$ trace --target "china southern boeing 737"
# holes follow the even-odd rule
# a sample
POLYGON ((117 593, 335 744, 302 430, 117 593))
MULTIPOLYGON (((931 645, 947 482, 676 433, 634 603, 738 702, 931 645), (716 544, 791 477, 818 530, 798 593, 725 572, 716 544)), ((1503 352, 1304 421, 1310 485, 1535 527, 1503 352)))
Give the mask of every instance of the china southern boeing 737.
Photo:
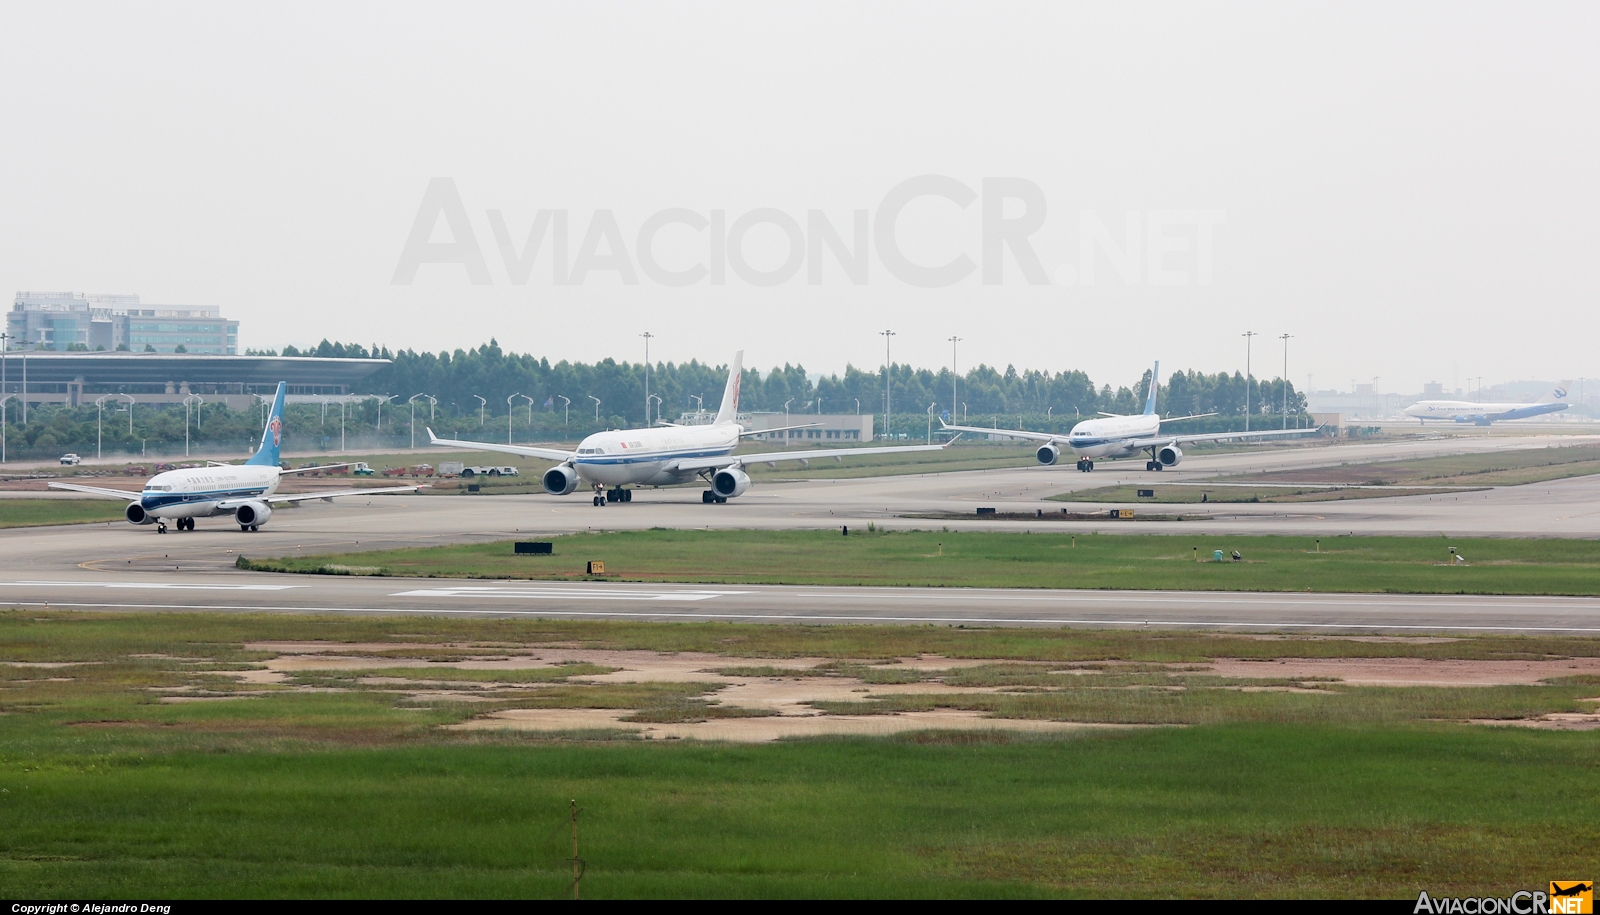
POLYGON ((1004 430, 945 424, 944 429, 951 431, 996 434, 1042 442, 1036 453, 1038 462, 1047 465, 1057 464, 1063 444, 1077 456, 1077 470, 1087 472, 1094 470, 1094 460, 1121 458, 1144 452, 1149 454, 1145 469, 1155 471, 1176 465, 1183 459, 1181 444, 1295 436, 1315 433, 1317 429, 1301 429, 1180 435, 1167 435, 1160 432, 1161 423, 1209 417, 1215 413, 1199 414, 1163 420, 1155 411, 1160 366, 1157 361, 1151 377, 1151 384, 1144 413, 1135 415, 1102 414, 1102 418, 1078 422, 1066 436, 1017 430, 1004 430))
POLYGON ((543 475, 543 489, 551 495, 569 495, 584 482, 593 488, 592 505, 631 501, 630 485, 664 486, 704 479, 711 487, 701 493, 703 503, 723 503, 746 492, 752 480, 742 468, 746 465, 779 461, 940 450, 950 444, 768 452, 737 455, 732 453, 742 438, 801 426, 748 430, 736 423, 744 352, 738 351, 731 366, 719 412, 711 425, 689 426, 665 423, 655 428, 601 432, 586 437, 575 451, 542 447, 440 439, 429 429, 430 444, 469 450, 499 452, 561 462, 543 475))
MULTIPOLYGON (((142 493, 51 481, 49 487, 128 501, 124 518, 134 525, 155 524, 158 533, 167 533, 167 521, 174 521, 179 531, 195 529, 195 518, 231 515, 243 531, 255 531, 272 516, 271 505, 345 496, 417 491, 421 486, 385 487, 289 495, 275 494, 283 476, 304 471, 280 469, 280 458, 286 385, 280 382, 263 434, 260 449, 241 466, 209 461, 209 467, 168 470, 149 479, 142 493)), ((340 465, 322 465, 321 470, 340 465)))
POLYGON ((1433 400, 1417 402, 1403 411, 1407 415, 1418 419, 1425 425, 1427 421, 1450 421, 1486 426, 1496 421, 1517 420, 1568 409, 1566 388, 1557 387, 1536 403, 1485 403, 1433 400))

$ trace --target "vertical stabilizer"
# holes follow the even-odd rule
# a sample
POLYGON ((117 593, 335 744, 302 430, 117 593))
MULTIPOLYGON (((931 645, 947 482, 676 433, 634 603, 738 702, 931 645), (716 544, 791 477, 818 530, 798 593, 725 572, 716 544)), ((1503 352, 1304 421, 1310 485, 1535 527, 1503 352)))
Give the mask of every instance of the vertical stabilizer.
POLYGON ((1155 361, 1152 372, 1150 384, 1147 396, 1147 401, 1143 412, 1147 415, 1152 415, 1156 413, 1156 408, 1157 394, 1159 386, 1159 361, 1155 361))
POLYGON ((739 395, 742 378, 742 363, 743 351, 739 350, 736 354, 731 366, 724 393, 715 422, 719 425, 735 422, 738 413, 739 395))
POLYGON ((262 434, 261 444, 257 452, 244 463, 248 465, 259 465, 278 466, 281 460, 280 452, 283 430, 283 419, 286 391, 286 383, 280 382, 262 434))

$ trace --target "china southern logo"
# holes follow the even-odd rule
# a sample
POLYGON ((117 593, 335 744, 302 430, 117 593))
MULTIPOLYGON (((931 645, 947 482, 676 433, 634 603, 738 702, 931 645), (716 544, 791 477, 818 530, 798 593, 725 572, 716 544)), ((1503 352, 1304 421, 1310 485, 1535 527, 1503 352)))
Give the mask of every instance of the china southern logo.
POLYGON ((1557 387, 1553 392, 1553 396, 1558 400, 1565 399, 1568 393, 1566 389, 1557 387))
POLYGON ((274 416, 268 424, 272 434, 274 447, 281 445, 281 435, 282 423, 281 418, 274 416))
POLYGON ((1431 897, 1425 892, 1420 893, 1413 912, 1434 915, 1593 915, 1593 881, 1550 881, 1548 895, 1544 892, 1521 890, 1507 897, 1431 897))

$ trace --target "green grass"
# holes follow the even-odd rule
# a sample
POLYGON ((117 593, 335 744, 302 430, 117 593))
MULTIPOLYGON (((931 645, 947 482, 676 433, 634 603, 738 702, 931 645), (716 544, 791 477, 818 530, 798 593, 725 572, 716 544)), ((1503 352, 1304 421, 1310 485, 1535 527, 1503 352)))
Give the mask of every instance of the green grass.
MULTIPOLYGON (((579 802, 584 897, 1378 897, 1503 894, 1558 875, 1584 873, 1600 831, 1600 747, 1590 734, 1455 725, 1447 719, 1504 717, 1592 707, 1597 678, 1583 675, 1524 687, 1370 688, 1312 680, 1222 679, 1183 663, 1221 657, 1544 658, 1600 654, 1600 640, 1502 637, 1413 642, 1096 631, 672 624, 225 614, 82 614, 26 610, 0 613, 0 660, 65 663, 60 667, 0 666, 0 884, 20 898, 364 897, 517 898, 570 896, 570 802, 579 802), (248 642, 310 639, 339 654, 452 661, 535 652, 542 646, 644 647, 745 657, 832 657, 811 675, 860 676, 867 660, 932 653, 997 660, 953 671, 871 668, 901 679, 1008 688, 1008 692, 960 696, 894 696, 837 710, 873 714, 895 707, 978 707, 1008 716, 1188 724, 1183 728, 1081 732, 1055 737, 925 731, 894 739, 818 739, 749 746, 635 740, 613 731, 535 737, 440 728, 502 707, 628 708, 632 722, 680 722, 766 713, 718 703, 715 683, 517 683, 519 698, 485 702, 409 701, 402 686, 351 689, 353 671, 312 671, 340 677, 182 705, 160 703, 155 689, 185 687, 225 693, 229 676, 274 657, 248 642), (1315 692, 1240 692, 1243 683, 1309 688, 1315 692)), ((411 672, 457 677, 463 669, 430 666, 362 671, 355 678, 411 672)), ((738 676, 790 675, 777 667, 744 667, 738 676)), ((570 665, 553 669, 574 677, 594 669, 570 665)))
POLYGON ((42 498, 0 498, 0 528, 7 528, 114 521, 123 520, 124 504, 118 501, 40 497, 42 498))
POLYGON ((395 576, 562 580, 586 580, 585 561, 603 560, 610 578, 627 581, 770 584, 1433 593, 1600 595, 1600 543, 1585 540, 1471 539, 1412 537, 1328 537, 1243 536, 1219 534, 1152 535, 974 532, 903 532, 733 531, 654 530, 556 537, 554 556, 516 556, 505 542, 273 559, 239 559, 241 568, 315 573, 329 566, 367 566, 395 576), (1244 562, 1203 562, 1217 550, 1242 552, 1244 562), (1450 566, 1452 545, 1470 561, 1467 566, 1450 566))
POLYGON ((1080 502, 1184 504, 1215 503, 1295 503, 1445 494, 1480 491, 1476 489, 1452 488, 1409 488, 1402 490, 1387 490, 1375 488, 1297 488, 1290 486, 1266 486, 1256 487, 1236 485, 1221 486, 1132 484, 1073 491, 1047 497, 1051 501, 1080 502), (1153 490, 1154 496, 1140 496, 1140 490, 1153 490))
POLYGON ((1382 485, 1403 484, 1419 485, 1440 484, 1478 486, 1518 485, 1600 473, 1600 446, 1587 445, 1555 448, 1530 449, 1482 454, 1469 454, 1369 463, 1362 463, 1228 476, 1217 479, 1231 481, 1349 483, 1382 485))

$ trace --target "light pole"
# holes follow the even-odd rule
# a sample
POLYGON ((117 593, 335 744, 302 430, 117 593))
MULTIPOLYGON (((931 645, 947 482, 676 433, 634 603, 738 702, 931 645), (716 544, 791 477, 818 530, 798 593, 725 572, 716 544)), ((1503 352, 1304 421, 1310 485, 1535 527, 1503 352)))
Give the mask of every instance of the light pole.
POLYGON ((519 394, 524 399, 528 401, 528 421, 530 429, 530 441, 532 437, 532 415, 535 402, 533 398, 527 395, 519 394))
POLYGON ((185 443, 185 455, 187 458, 190 454, 190 441, 189 424, 191 407, 198 411, 200 404, 203 404, 203 397, 197 394, 189 394, 183 400, 186 410, 185 443))
MULTIPOLYGON (((701 395, 688 395, 690 399, 696 400, 697 406, 696 412, 697 420, 704 413, 703 404, 703 399, 701 395)), ((1580 381, 1580 403, 1581 401, 1581 379, 1580 381)))
POLYGON ((1245 415, 1245 431, 1248 432, 1250 427, 1251 400, 1250 398, 1251 392, 1250 388, 1251 382, 1250 357, 1251 344, 1253 336, 1257 335, 1256 332, 1250 331, 1243 334, 1247 341, 1247 369, 1245 379, 1246 396, 1245 415))
POLYGON ((521 396, 520 392, 511 394, 506 398, 508 405, 508 445, 513 443, 512 432, 512 416, 514 412, 513 402, 516 397, 521 396))
POLYGON ((594 401, 595 405, 595 419, 598 424, 599 421, 599 410, 602 403, 600 399, 592 395, 585 395, 590 399, 594 401))
POLYGON ((1287 419, 1288 415, 1287 406, 1288 379, 1287 368, 1287 350, 1288 342, 1293 336, 1286 333, 1279 337, 1283 341, 1284 353, 1284 367, 1282 379, 1282 388, 1283 386, 1282 399, 1283 423, 1282 428, 1287 429, 1287 419))
POLYGON ((341 452, 345 452, 345 420, 347 399, 340 399, 341 413, 340 420, 341 426, 341 452))
POLYGON ((854 398, 856 406, 856 414, 860 416, 860 402, 859 398, 854 398))
POLYGON ((933 413, 936 403, 931 403, 927 409, 927 443, 931 445, 931 426, 933 415, 933 413))
POLYGON ((6 332, 0 332, 0 394, 4 394, 8 386, 6 379, 6 371, 8 360, 8 352, 9 340, 13 337, 6 332))
POLYGON ((377 403, 377 413, 376 434, 381 435, 381 413, 383 404, 391 399, 395 395, 385 395, 376 397, 377 403))
MULTIPOLYGON (((119 393, 118 396, 127 398, 128 402, 129 435, 131 436, 133 432, 133 418, 134 406, 136 399, 132 396, 125 393, 119 393)), ((23 398, 24 411, 26 406, 26 400, 23 398)))
POLYGON ((8 411, 6 402, 16 395, 4 394, 0 396, 0 463, 5 463, 6 459, 6 415, 8 411))
POLYGON ((102 428, 103 404, 106 399, 116 396, 115 394, 106 394, 96 399, 97 413, 97 461, 101 459, 102 451, 102 428))
POLYGON ((879 333, 886 339, 886 354, 885 377, 886 386, 885 395, 885 433, 892 438, 892 405, 891 401, 892 383, 892 362, 890 356, 890 348, 891 338, 896 334, 892 330, 887 329, 879 333))
POLYGON ((645 344, 644 382, 645 404, 645 428, 650 426, 650 400, 649 377, 650 370, 649 343, 653 336, 650 332, 645 332, 639 335, 644 338, 645 344))
POLYGON ((564 427, 569 425, 570 415, 570 399, 564 396, 559 394, 555 396, 564 401, 564 427))
POLYGON ((430 396, 424 393, 417 393, 408 399, 408 403, 410 407, 410 449, 415 450, 415 435, 414 431, 415 415, 415 401, 420 398, 426 398, 430 396))
POLYGON ((954 412, 954 405, 958 402, 957 397, 957 355, 956 346, 963 338, 954 335, 948 338, 952 345, 952 419, 954 412))
POLYGON ((486 399, 478 395, 473 394, 472 396, 480 401, 480 429, 484 424, 484 417, 486 405, 486 399))
POLYGON ((647 399, 647 406, 650 401, 655 401, 656 405, 657 424, 661 421, 660 413, 661 411, 662 399, 656 394, 650 394, 647 399))

